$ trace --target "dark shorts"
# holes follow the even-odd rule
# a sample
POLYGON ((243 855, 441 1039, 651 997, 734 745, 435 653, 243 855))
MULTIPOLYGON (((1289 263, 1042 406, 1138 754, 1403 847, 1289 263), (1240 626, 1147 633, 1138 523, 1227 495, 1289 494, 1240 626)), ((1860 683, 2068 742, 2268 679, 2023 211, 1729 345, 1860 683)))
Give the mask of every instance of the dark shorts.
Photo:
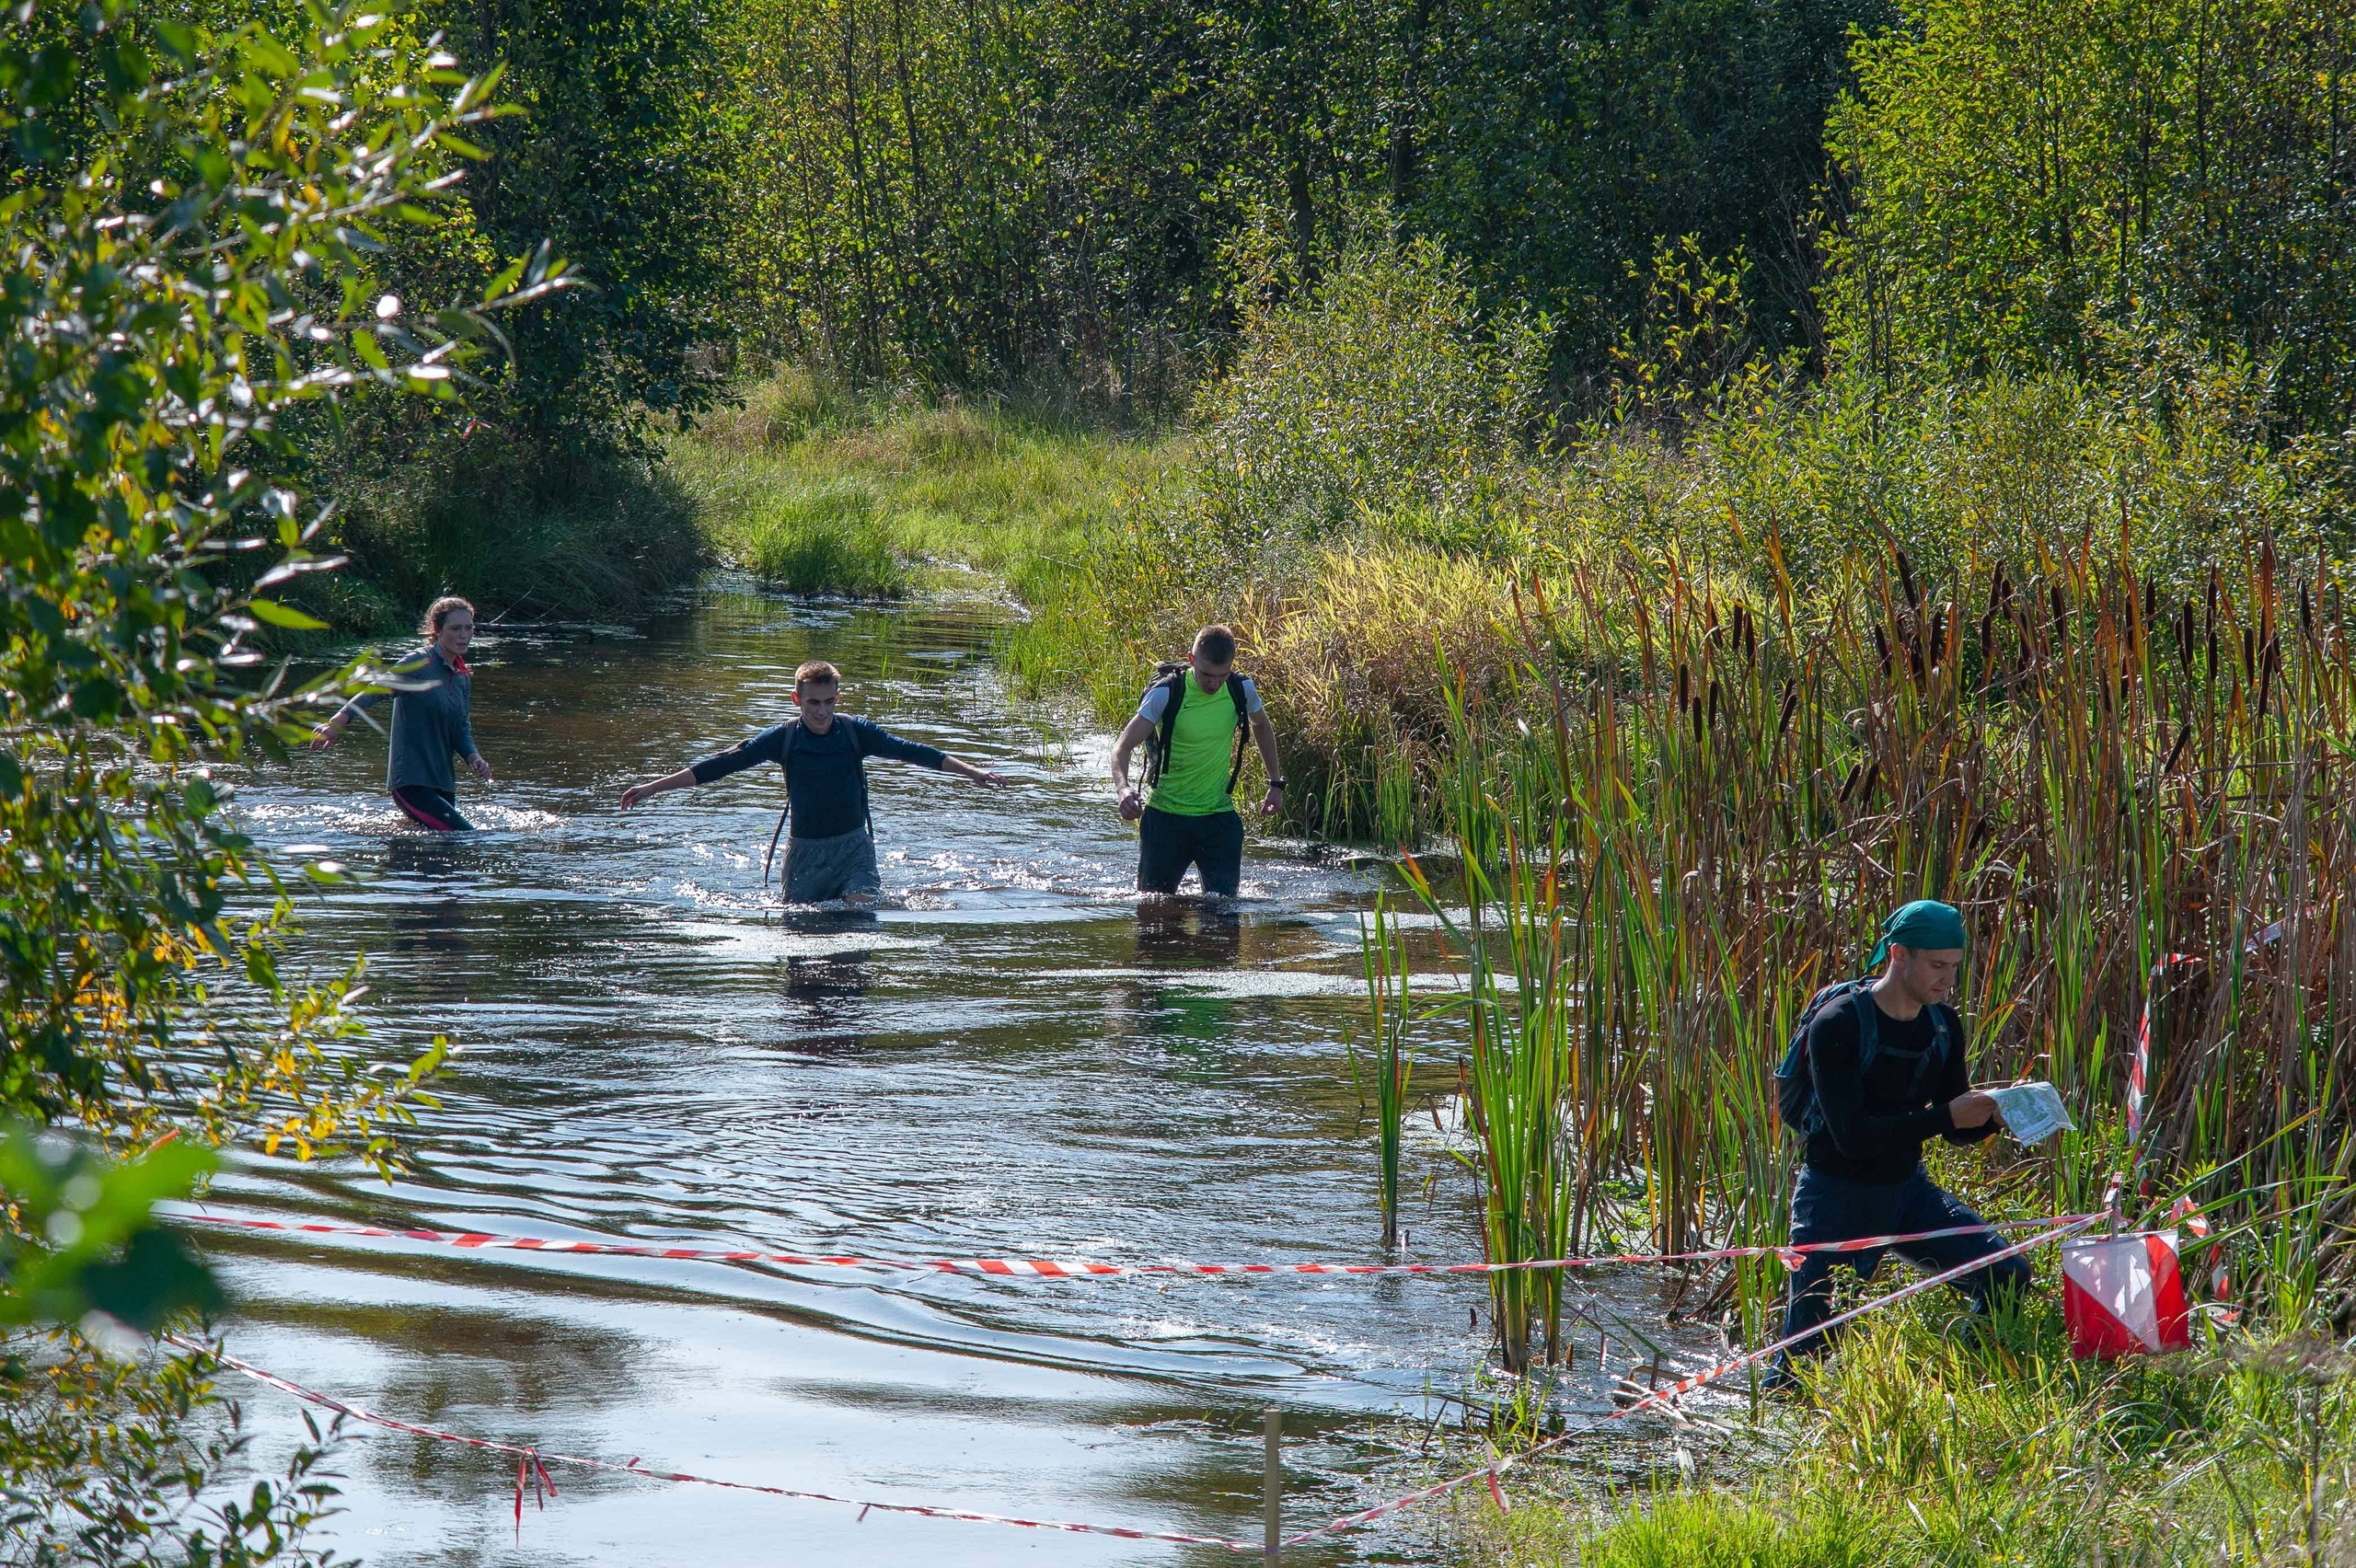
POLYGON ((400 786, 390 791, 397 804, 410 820, 434 832, 472 831, 474 826, 456 809, 455 798, 448 792, 428 787, 400 786))
POLYGON ((1244 830, 1240 814, 1232 811, 1200 816, 1182 815, 1148 807, 1141 821, 1138 889, 1148 894, 1174 894, 1189 864, 1198 867, 1204 893, 1233 897, 1239 890, 1244 830))

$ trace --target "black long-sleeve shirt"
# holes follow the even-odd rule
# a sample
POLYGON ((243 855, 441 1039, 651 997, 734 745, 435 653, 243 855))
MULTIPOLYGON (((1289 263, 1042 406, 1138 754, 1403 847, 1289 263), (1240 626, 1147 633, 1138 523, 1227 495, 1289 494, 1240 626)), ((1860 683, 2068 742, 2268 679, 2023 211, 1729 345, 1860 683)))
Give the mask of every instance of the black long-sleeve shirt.
POLYGON ((854 831, 864 825, 866 792, 863 768, 866 756, 882 756, 939 769, 945 756, 938 748, 904 739, 866 720, 837 715, 824 734, 803 727, 786 755, 784 738, 796 720, 767 729, 731 750, 693 763, 690 769, 699 786, 764 763, 782 763, 786 768, 791 836, 803 839, 828 838, 854 831))
POLYGON ((1815 1092, 1825 1125, 1807 1140, 1807 1164, 1826 1174, 1859 1182, 1888 1183, 1905 1180, 1919 1165, 1923 1143, 1935 1136, 1962 1146, 1981 1141, 1997 1130, 1994 1119, 1974 1129, 1956 1129, 1946 1105, 1969 1090, 1960 1022, 1951 1017, 1946 1057, 1924 1069, 1920 1093, 1912 1093, 1916 1066, 1910 1054, 1931 1050, 1935 1037, 1929 1008, 1911 1020, 1900 1020, 1876 1008, 1879 1046, 1870 1073, 1861 1075, 1856 1001, 1846 998, 1820 1012, 1810 1026, 1807 1049, 1815 1092))

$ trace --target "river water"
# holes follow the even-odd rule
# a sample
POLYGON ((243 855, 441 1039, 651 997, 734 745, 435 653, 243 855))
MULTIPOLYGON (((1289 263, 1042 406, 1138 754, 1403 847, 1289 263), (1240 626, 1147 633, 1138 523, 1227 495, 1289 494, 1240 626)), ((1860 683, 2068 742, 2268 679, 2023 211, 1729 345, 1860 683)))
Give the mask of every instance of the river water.
MULTIPOLYGON (((1263 837, 1250 847, 1239 915, 1141 905, 1130 892, 1136 846, 1102 782, 1110 738, 1007 693, 989 650, 1003 612, 982 600, 879 609, 791 601, 721 580, 640 626, 489 630, 473 651, 476 738, 499 778, 460 797, 480 834, 444 841, 406 826, 381 791, 383 742, 356 725, 334 752, 264 770, 238 791, 243 818, 278 860, 341 859, 364 884, 306 902, 302 952, 321 969, 368 953, 375 1034, 407 1051, 443 1032, 461 1048, 405 1178, 389 1184, 351 1166, 242 1159, 209 1199, 216 1214, 816 1253, 1359 1261, 1379 1253, 1374 1154, 1343 1041, 1363 1014, 1357 938, 1377 872, 1319 847, 1263 837), (814 656, 846 669, 845 709, 1009 775, 1002 793, 889 763, 870 768, 886 890, 900 905, 872 915, 779 912, 760 883, 780 791, 768 768, 619 813, 618 792, 787 716, 792 667, 814 656)), ((1257 1539, 1261 1410, 1288 1412, 1288 1525, 1308 1524, 1438 1473, 1415 1445, 1487 1345, 1485 1297, 1477 1280, 1011 1280, 503 1252, 206 1231, 239 1303, 231 1348, 279 1374, 393 1416, 543 1448, 842 1495, 1257 1539)), ((559 1498, 514 1528, 512 1463, 448 1444, 364 1432, 341 1451, 345 1509, 329 1537, 373 1563, 1158 1562, 1186 1560, 1184 1548, 896 1516, 558 1470, 559 1498)), ((1415 1257, 1476 1258, 1462 1179, 1442 1180, 1409 1216, 1415 1257)), ((1297 1561, 1430 1561, 1429 1523, 1410 1520, 1297 1561)), ((300 1435, 292 1401, 258 1389, 246 1401, 266 1459, 300 1435)))

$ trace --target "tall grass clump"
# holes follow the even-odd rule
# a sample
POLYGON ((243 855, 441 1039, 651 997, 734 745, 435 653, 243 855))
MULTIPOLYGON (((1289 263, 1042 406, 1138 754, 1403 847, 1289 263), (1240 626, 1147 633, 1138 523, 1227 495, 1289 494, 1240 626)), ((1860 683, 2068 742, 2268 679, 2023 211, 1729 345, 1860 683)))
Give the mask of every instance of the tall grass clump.
POLYGON ((2153 1568, 2235 1563, 2345 1563, 2356 1547, 2356 1352, 2324 1337, 2221 1335, 2194 1354, 2108 1364, 2073 1360, 2057 1313, 2047 1309, 1991 1337, 1955 1334, 1935 1306, 1862 1325, 1842 1356, 1809 1374, 1819 1409, 1796 1414, 1773 1440, 1790 1449, 1770 1473, 1717 1489, 1680 1484, 1669 1471, 1600 1505, 1591 1495, 1529 1496, 1502 1516, 1483 1498, 1467 1500, 1453 1519, 1457 1562, 1504 1568, 1576 1563, 1707 1568, 1751 1563, 1897 1568, 1928 1562, 2071 1568, 2099 1562, 2153 1568))
POLYGON ((839 481, 803 490, 784 490, 769 492, 733 521, 724 535, 732 557, 761 580, 794 593, 833 592, 869 596, 893 596, 907 589, 910 577, 872 491, 859 483, 839 481))
POLYGON ((895 593, 978 570, 1030 605, 1049 601, 1095 539, 1112 533, 1136 496, 1160 489, 1176 462, 1170 441, 1152 432, 1133 435, 1076 424, 1011 404, 974 405, 851 391, 788 368, 744 383, 734 406, 672 436, 668 467, 697 506, 708 548, 720 559, 797 592, 895 593))
MULTIPOLYGON (((1858 971, 1879 917, 1906 899, 1935 896, 1962 907, 1972 932, 1961 997, 1979 1079, 2051 1078, 2081 1123, 2050 1152, 2008 1158, 2012 1190, 2049 1211, 2093 1207, 2113 1170, 2128 1170, 2137 1213, 2187 1193, 2226 1221, 2239 1296, 2302 1324, 2356 1311, 2356 1250, 2346 1246, 2356 1147, 2348 1091, 2356 1055, 2356 784, 2349 609, 2327 563, 2286 567, 2269 548, 2179 597, 2116 541, 2018 572, 1992 563, 1934 582, 1900 554, 1808 600, 1781 573, 1762 592, 1680 568, 1574 571, 1554 598, 1524 595, 1514 680, 1465 707, 1443 793, 1470 913, 1446 926, 1447 954, 1472 973, 1474 1001, 1455 1028, 1473 1058, 1469 1109, 1484 1148, 1485 1205, 1576 1251, 1600 1217, 1641 1224, 1660 1250, 1780 1241, 1797 1143, 1773 1124, 1772 1073, 1798 1007, 1814 987, 1858 971), (2155 1069, 2142 1147, 2126 1147, 2120 1113, 2133 1032, 2149 1016, 2155 1069)), ((1746 1263, 1726 1286, 1749 1333, 1761 1332, 1780 1274, 1746 1263)), ((1443 893, 1410 877, 1437 912, 1443 893)), ((1518 1326, 1499 1321, 1509 1363, 1518 1326)))
MULTIPOLYGON (((1446 950, 1464 964, 1464 996, 1435 1009, 1460 1017, 1466 1043, 1466 1109, 1477 1138, 1484 1260, 1508 1265, 1565 1255, 1576 1235, 1593 1170, 1580 1167, 1575 1144, 1564 1136, 1566 1114, 1580 1098, 1582 1057, 1575 1036, 1580 927, 1555 870, 1564 858, 1572 820, 1552 790, 1552 778, 1526 755, 1510 755, 1500 771, 1472 740, 1471 721, 1461 700, 1451 712, 1453 769, 1442 783, 1461 868, 1461 915, 1412 859, 1405 865, 1410 884, 1439 922, 1446 950)), ((1487 1275, 1500 1352, 1508 1371, 1519 1375, 1533 1366, 1532 1333, 1543 1332, 1543 1360, 1553 1363, 1563 1351, 1561 1273, 1510 1268, 1487 1275)), ((1406 1008, 1403 965, 1398 1010, 1406 1008)))

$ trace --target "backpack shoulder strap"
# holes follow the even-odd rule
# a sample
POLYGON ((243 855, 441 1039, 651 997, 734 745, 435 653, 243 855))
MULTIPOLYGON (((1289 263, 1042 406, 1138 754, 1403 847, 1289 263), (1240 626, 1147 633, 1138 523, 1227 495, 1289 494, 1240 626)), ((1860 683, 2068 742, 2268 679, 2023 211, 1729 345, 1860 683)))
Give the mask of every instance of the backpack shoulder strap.
MULTIPOLYGON (((1928 1070, 1934 1072, 1943 1068, 1952 1055, 1960 1056, 1962 1032, 1960 1017, 1948 1004, 1934 1004, 1931 1009, 1934 1037, 1933 1048, 1927 1065, 1928 1070)), ((1916 1087, 1922 1088, 1919 1074, 1916 1087)))
POLYGON ((851 716, 844 716, 838 722, 846 723, 853 744, 853 764, 860 792, 861 818, 871 841, 875 837, 868 778, 865 769, 866 758, 870 754, 863 743, 866 737, 882 732, 872 721, 851 716))
POLYGON ((1151 751, 1148 755, 1147 783, 1150 786, 1158 783, 1168 764, 1180 710, 1183 705, 1187 670, 1181 668, 1158 677, 1151 689, 1162 689, 1167 695, 1151 751))
POLYGON ((1873 999, 1871 979, 1862 979, 1853 984, 1850 998, 1857 1013, 1859 1038, 1858 1073, 1861 1079, 1869 1072, 1879 1052, 1878 1009, 1873 999))
POLYGON ((780 809, 779 820, 765 855, 762 884, 765 889, 769 877, 777 846, 789 820, 791 809, 791 778, 789 762, 794 743, 803 728, 799 718, 788 721, 781 735, 777 761, 786 786, 787 803, 780 809))
POLYGON ((1243 682, 1250 678, 1241 671, 1231 670, 1225 684, 1233 704, 1236 719, 1230 770, 1225 789, 1231 794, 1240 777, 1243 766, 1250 717, 1243 682))

